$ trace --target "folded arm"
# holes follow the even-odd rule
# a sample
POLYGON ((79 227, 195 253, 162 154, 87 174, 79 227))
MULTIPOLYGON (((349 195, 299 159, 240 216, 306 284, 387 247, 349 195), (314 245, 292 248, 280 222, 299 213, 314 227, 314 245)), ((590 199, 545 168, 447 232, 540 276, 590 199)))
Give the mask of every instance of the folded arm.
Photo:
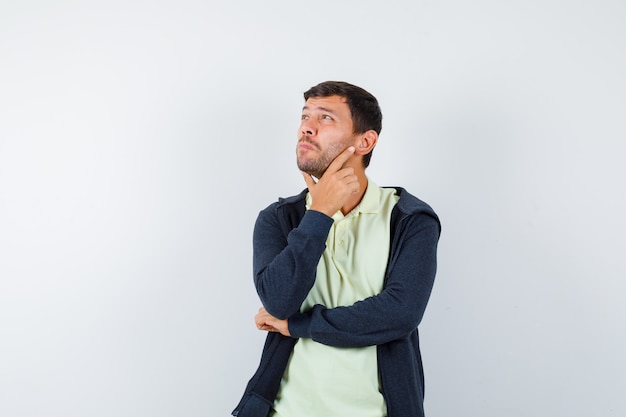
POLYGON ((384 290, 378 294, 346 307, 327 308, 321 305, 315 305, 309 312, 292 314, 288 321, 288 333, 295 338, 311 338, 320 343, 340 347, 357 347, 382 344, 406 336, 416 329, 421 320, 431 292, 436 270, 436 251, 440 228, 438 221, 432 217, 424 215, 410 218, 399 240, 397 249, 391 254, 390 265, 384 290))

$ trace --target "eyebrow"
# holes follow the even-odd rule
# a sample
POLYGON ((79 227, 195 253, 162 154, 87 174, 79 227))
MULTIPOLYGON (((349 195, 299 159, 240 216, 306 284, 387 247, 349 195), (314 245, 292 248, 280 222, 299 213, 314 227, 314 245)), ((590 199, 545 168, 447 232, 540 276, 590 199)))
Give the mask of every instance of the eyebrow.
MULTIPOLYGON (((335 115, 338 114, 334 111, 326 107, 320 106, 313 108, 316 110, 321 110, 319 111, 330 113, 335 115)), ((312 110, 312 109, 305 105, 302 110, 304 111, 307 110, 312 110)))

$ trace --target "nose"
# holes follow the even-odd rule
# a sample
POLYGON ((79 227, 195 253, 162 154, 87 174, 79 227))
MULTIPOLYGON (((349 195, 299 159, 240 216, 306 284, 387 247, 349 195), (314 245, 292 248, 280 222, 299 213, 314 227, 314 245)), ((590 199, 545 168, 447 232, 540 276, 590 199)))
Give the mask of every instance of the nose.
POLYGON ((312 136, 316 134, 316 130, 315 123, 310 119, 306 119, 301 121, 300 130, 301 134, 305 135, 312 136))

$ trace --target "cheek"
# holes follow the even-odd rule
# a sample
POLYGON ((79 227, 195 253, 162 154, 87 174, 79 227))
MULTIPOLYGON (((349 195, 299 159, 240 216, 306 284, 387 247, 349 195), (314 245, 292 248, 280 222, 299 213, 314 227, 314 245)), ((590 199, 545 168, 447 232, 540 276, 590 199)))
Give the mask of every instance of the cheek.
POLYGON ((328 147, 327 154, 331 159, 334 159, 350 145, 345 144, 347 143, 341 142, 336 142, 334 143, 328 147))

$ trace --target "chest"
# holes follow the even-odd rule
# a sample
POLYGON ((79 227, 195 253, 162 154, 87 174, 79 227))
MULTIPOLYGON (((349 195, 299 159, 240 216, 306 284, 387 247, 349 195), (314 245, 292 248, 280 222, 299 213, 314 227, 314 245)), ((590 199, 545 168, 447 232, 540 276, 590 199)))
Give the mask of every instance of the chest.
POLYGON ((389 253, 390 241, 390 219, 383 213, 363 214, 347 217, 335 222, 329 232, 326 242, 326 249, 317 267, 316 281, 303 305, 303 311, 316 304, 322 304, 330 308, 334 307, 351 305, 358 301, 377 294, 382 291, 389 253))

